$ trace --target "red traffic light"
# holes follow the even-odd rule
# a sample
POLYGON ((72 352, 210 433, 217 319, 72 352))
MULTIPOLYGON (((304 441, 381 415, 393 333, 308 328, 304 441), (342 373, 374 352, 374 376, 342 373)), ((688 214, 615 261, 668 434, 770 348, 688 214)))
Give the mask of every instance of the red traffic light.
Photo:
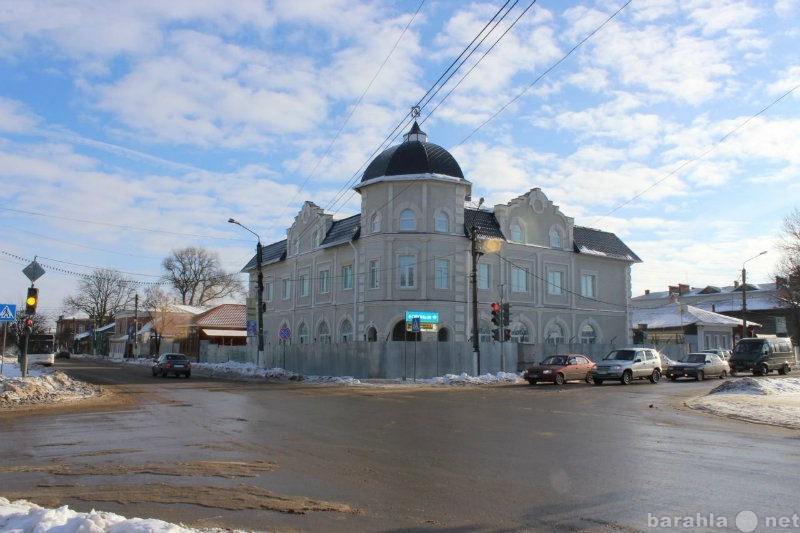
POLYGON ((500 306, 498 303, 494 302, 491 305, 492 311, 499 311, 500 307, 500 306))

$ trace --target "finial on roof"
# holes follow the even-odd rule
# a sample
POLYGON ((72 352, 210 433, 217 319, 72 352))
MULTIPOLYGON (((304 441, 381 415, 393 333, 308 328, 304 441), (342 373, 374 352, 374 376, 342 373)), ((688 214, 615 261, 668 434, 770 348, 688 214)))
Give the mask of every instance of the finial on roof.
POLYGON ((427 142, 428 135, 423 131, 422 131, 418 124, 416 120, 415 120, 409 132, 404 135, 404 142, 415 141, 427 142))

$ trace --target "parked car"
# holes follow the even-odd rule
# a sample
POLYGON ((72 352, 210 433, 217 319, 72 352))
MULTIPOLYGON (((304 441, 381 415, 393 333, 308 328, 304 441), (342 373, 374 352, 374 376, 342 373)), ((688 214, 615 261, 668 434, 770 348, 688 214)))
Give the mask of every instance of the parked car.
POLYGON ((588 376, 589 372, 595 365, 588 357, 578 354, 567 354, 563 355, 556 355, 548 357, 539 364, 530 367, 523 373, 523 378, 533 385, 539 382, 551 382, 557 385, 562 385, 568 381, 577 380, 582 380, 587 382, 591 382, 588 376))
POLYGON ((795 364, 795 357, 791 341, 787 338, 744 338, 738 342, 729 360, 731 375, 736 375, 736 372, 747 370, 751 371, 754 375, 766 375, 773 370, 777 370, 779 374, 784 375, 791 371, 791 366, 795 364))
POLYGON ((152 375, 156 376, 160 374, 163 377, 167 377, 170 373, 176 376, 183 375, 190 379, 191 374, 191 364, 186 355, 177 353, 162 354, 160 357, 154 359, 152 367, 152 375))
POLYGON ((609 379, 618 380, 625 385, 630 384, 633 379, 648 379, 653 383, 658 383, 661 376, 661 356, 655 349, 634 347, 613 350, 600 361, 599 360, 589 374, 595 385, 601 385, 604 381, 609 379))
POLYGON ((70 359, 71 355, 69 351, 65 350, 59 350, 55 355, 55 359, 70 359))
POLYGON ((707 377, 718 377, 725 380, 730 371, 728 363, 717 354, 700 352, 698 353, 690 353, 681 361, 671 364, 668 368, 666 375, 669 379, 674 381, 683 377, 694 379, 698 381, 702 381, 707 377))
POLYGON ((701 350, 698 352, 715 354, 724 360, 728 360, 731 355, 731 351, 726 349, 718 348, 708 349, 701 350))

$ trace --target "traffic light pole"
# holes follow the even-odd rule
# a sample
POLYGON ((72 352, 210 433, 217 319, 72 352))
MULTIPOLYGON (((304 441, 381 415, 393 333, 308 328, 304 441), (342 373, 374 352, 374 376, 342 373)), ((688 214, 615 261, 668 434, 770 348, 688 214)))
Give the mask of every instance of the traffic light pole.
POLYGON ((479 338, 478 317, 477 264, 479 253, 477 247, 477 228, 473 225, 470 229, 471 251, 471 260, 472 258, 471 273, 472 305, 472 338, 473 352, 476 359, 476 363, 477 367, 476 376, 480 376, 480 353, 479 338))

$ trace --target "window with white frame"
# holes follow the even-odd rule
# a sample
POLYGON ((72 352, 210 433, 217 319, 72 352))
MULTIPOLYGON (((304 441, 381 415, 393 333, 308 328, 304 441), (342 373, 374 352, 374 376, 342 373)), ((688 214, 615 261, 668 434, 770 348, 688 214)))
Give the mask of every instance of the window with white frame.
POLYGON ((399 227, 400 231, 412 231, 416 230, 416 216, 412 209, 406 209, 401 212, 399 219, 399 227))
POLYGON ((282 281, 282 299, 286 300, 290 298, 291 296, 291 279, 285 279, 283 280, 282 281))
POLYGON ((307 324, 303 322, 300 325, 298 329, 298 342, 301 344, 309 344, 309 330, 307 324))
POLYGON ((309 280, 307 275, 304 274, 300 276, 299 283, 299 292, 300 297, 307 297, 309 292, 309 280))
POLYGON ((512 292, 528 292, 528 276, 527 271, 521 268, 514 266, 511 270, 511 288, 512 292))
POLYGON ((547 273, 547 290, 548 294, 553 295, 563 295, 563 272, 554 270, 549 270, 547 273))
POLYGON ((450 231, 449 222, 449 215, 445 212, 442 211, 437 214, 435 220, 435 232, 446 233, 450 231))
POLYGON ((597 340, 597 333, 594 327, 590 324, 587 323, 582 326, 580 333, 580 342, 583 344, 595 344, 597 340))
POLYGON ((352 324, 349 319, 345 319, 342 323, 340 327, 340 331, 339 336, 340 341, 345 343, 353 339, 353 331, 352 324))
POLYGON ((523 234, 521 226, 516 221, 510 225, 511 240, 517 242, 523 242, 523 234))
POLYGON ((478 289, 488 290, 490 286, 490 268, 488 264, 478 264, 477 269, 477 283, 478 289))
POLYGON ((353 289, 353 265, 344 265, 342 268, 342 289, 347 290, 353 289))
POLYGON ((369 289, 376 289, 379 287, 380 275, 380 263, 379 259, 369 260, 369 289))
POLYGON ((376 213, 372 215, 370 223, 370 233, 376 233, 380 232, 381 228, 381 217, 379 213, 376 213))
POLYGON ((317 337, 320 343, 327 344, 331 344, 331 337, 330 330, 327 323, 323 321, 319 326, 317 333, 317 337))
POLYGON ((585 273, 581 275, 581 296, 588 298, 596 298, 596 275, 594 274, 585 273))
POLYGON ((399 273, 399 288, 413 288, 416 286, 415 281, 415 274, 416 258, 412 255, 402 255, 398 257, 399 273))
POLYGON ((449 261, 445 259, 437 259, 435 263, 435 289, 449 289, 449 261))
POLYGON ((274 297, 273 290, 273 284, 270 280, 270 282, 266 282, 264 286, 264 293, 265 301, 268 302, 272 302, 274 297))
POLYGON ((326 294, 330 292, 330 270, 326 269, 319 272, 319 290, 320 294, 326 294))
POLYGON ((549 238, 550 236, 550 247, 559 249, 563 248, 563 237, 561 232, 559 228, 553 227, 550 231, 549 238))
POLYGON ((564 331, 560 324, 556 323, 551 323, 546 334, 546 342, 553 344, 563 344, 565 335, 564 336, 564 331))

